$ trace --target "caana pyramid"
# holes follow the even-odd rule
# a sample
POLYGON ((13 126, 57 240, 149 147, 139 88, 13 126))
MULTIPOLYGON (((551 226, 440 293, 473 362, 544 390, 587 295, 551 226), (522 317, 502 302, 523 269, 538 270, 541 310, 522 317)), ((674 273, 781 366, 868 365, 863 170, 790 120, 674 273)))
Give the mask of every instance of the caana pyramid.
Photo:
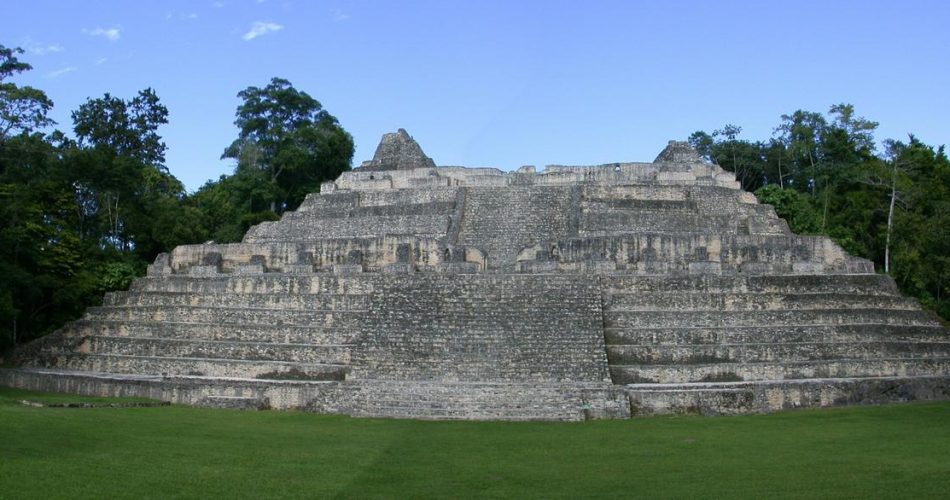
POLYGON ((404 130, 384 136, 373 160, 323 186, 283 219, 254 226, 241 243, 187 245, 159 257, 129 291, 108 294, 104 303, 52 335, 15 352, 17 367, 0 371, 0 383, 26 388, 100 395, 146 396, 183 404, 244 408, 294 408, 347 415, 420 418, 574 420, 676 412, 723 414, 950 397, 950 334, 913 300, 900 295, 889 276, 876 274, 868 261, 852 257, 826 237, 793 235, 783 220, 739 186, 732 174, 705 162, 684 142, 670 142, 653 163, 528 167, 509 173, 490 168, 438 167, 404 130))

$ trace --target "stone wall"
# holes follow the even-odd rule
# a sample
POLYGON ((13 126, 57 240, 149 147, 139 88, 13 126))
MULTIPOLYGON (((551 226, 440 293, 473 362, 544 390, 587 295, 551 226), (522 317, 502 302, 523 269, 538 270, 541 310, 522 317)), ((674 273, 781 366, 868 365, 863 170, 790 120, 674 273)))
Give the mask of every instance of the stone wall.
POLYGON ((608 379, 603 344, 602 320, 599 289, 596 282, 580 277, 467 275, 463 276, 418 275, 388 277, 377 281, 371 304, 361 323, 363 334, 354 348, 351 379, 430 380, 453 382, 602 382, 608 379))
POLYGON ((523 248, 545 241, 568 237, 577 233, 577 206, 579 191, 576 187, 512 187, 501 191, 489 188, 471 188, 466 190, 464 213, 458 238, 459 244, 479 248, 486 253, 489 268, 509 268, 514 266, 516 257, 523 248))

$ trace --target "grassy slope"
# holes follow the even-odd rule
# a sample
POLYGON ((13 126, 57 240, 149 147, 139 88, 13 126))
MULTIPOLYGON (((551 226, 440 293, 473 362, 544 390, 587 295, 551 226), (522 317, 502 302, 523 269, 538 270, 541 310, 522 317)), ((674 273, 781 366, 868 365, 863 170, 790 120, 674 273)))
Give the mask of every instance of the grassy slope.
POLYGON ((32 398, 0 387, 0 498, 96 497, 312 497, 467 497, 701 496, 706 497, 823 496, 870 497, 938 497, 950 491, 950 403, 939 403, 793 412, 761 416, 712 418, 662 418, 574 423, 435 422, 357 419, 292 412, 243 412, 179 407, 66 409, 24 407, 15 400, 32 398))

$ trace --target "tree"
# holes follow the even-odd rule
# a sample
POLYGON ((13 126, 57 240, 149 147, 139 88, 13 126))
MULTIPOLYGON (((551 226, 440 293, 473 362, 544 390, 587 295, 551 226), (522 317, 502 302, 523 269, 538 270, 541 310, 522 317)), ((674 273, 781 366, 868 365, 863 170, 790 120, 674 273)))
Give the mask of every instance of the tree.
POLYGON ((895 210, 893 224, 891 273, 904 291, 920 298, 925 305, 933 308, 945 318, 950 318, 950 299, 947 295, 947 290, 950 285, 950 209, 950 164, 943 147, 935 148, 927 146, 911 135, 908 144, 896 144, 894 161, 897 169, 900 210, 895 210))
POLYGON ((72 113, 74 128, 80 146, 90 145, 94 147, 107 148, 113 155, 127 157, 138 161, 143 164, 165 170, 164 165, 166 146, 157 132, 159 126, 167 123, 168 111, 151 88, 147 88, 138 92, 137 96, 128 101, 114 97, 107 93, 101 98, 88 100, 72 113))
POLYGON ((320 182, 333 179, 350 168, 354 148, 352 137, 339 125, 338 120, 323 109, 320 103, 305 92, 297 91, 288 80, 274 77, 265 88, 249 87, 237 95, 243 102, 237 107, 235 124, 239 130, 239 136, 223 153, 222 158, 238 159, 236 174, 252 171, 263 172, 273 189, 273 197, 269 200, 270 210, 276 213, 295 208, 308 192, 318 191, 320 182))
POLYGON ((818 189, 817 180, 820 161, 819 149, 822 132, 826 125, 826 121, 820 113, 809 112, 798 110, 790 115, 781 115, 782 122, 775 130, 781 141, 789 152, 791 159, 790 166, 793 188, 803 192, 809 192, 814 195, 818 189))
MULTIPOLYGON (((898 201, 903 196, 903 189, 909 182, 906 171, 909 165, 903 156, 907 146, 899 141, 887 140, 885 144, 885 154, 886 162, 885 169, 879 169, 880 175, 874 175, 876 172, 870 172, 866 181, 869 185, 887 188, 888 193, 888 211, 886 228, 884 262, 884 269, 886 273, 891 273, 891 252, 895 213, 898 201)), ((911 142, 915 143, 915 138, 911 135, 911 142)))
MULTIPOLYGON (((165 145, 158 133, 159 126, 168 122, 168 111, 151 88, 139 91, 133 99, 126 100, 106 94, 101 98, 89 99, 72 113, 77 141, 75 146, 64 151, 64 159, 72 166, 70 182, 75 192, 76 208, 84 227, 99 238, 101 243, 122 250, 135 250, 146 256, 153 254, 159 246, 147 244, 152 240, 149 226, 154 220, 150 211, 156 198, 167 197, 179 199, 184 196, 184 187, 167 172, 164 162, 165 145)), ((163 217, 168 214, 156 212, 154 217, 163 217)))
POLYGON ((700 156, 707 161, 714 162, 713 153, 713 146, 715 141, 713 136, 703 131, 697 131, 689 135, 688 142, 693 149, 695 149, 700 156))
POLYGON ((43 91, 27 86, 20 87, 13 83, 4 81, 14 75, 32 69, 32 65, 18 60, 17 55, 24 53, 21 48, 10 49, 0 44, 0 145, 11 136, 21 133, 30 133, 36 130, 53 125, 55 122, 46 116, 53 106, 53 102, 49 99, 43 91))
POLYGON ((832 125, 844 131, 847 138, 853 149, 860 153, 871 155, 875 149, 873 133, 879 124, 861 117, 854 117, 854 105, 841 103, 830 107, 829 113, 833 118, 832 125))

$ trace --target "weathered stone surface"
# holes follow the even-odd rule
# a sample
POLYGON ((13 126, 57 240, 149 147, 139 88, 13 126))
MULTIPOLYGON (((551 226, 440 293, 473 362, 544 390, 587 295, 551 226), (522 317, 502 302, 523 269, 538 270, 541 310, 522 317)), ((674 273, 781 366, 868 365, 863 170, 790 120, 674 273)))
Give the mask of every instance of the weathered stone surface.
POLYGON ((672 141, 654 162, 524 168, 510 174, 491 168, 436 167, 405 131, 385 135, 374 159, 310 194, 298 210, 252 228, 240 244, 185 245, 159 257, 128 291, 108 294, 102 304, 54 334, 17 349, 12 358, 21 367, 0 370, 0 384, 95 395, 144 396, 184 404, 241 409, 288 408, 363 416, 452 419, 575 420, 669 413, 734 414, 802 407, 950 398, 950 334, 915 301, 901 296, 890 277, 875 274, 870 262, 850 256, 826 237, 794 235, 772 209, 741 190, 733 175, 705 162, 685 143, 672 141))
POLYGON ((365 162, 360 166, 361 169, 371 171, 402 170, 409 170, 419 168, 435 168, 436 166, 433 160, 424 154, 417 142, 404 129, 400 129, 395 133, 388 133, 384 135, 371 161, 365 162))
POLYGON ((654 161, 656 163, 702 163, 703 161, 697 152, 685 141, 669 141, 667 146, 657 157, 654 161))

